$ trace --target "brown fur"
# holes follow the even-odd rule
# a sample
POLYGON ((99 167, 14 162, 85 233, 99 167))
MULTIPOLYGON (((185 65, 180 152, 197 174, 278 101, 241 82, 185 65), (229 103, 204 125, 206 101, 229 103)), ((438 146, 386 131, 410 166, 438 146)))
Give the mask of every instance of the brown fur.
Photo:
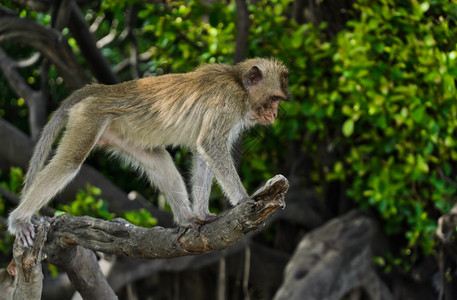
POLYGON ((9 231, 17 236, 23 245, 31 245, 34 233, 30 220, 31 216, 43 206, 75 176, 84 160, 95 146, 103 147, 145 174, 166 196, 171 206, 176 221, 179 225, 188 226, 196 219, 200 221, 212 220, 214 216, 208 210, 208 200, 213 174, 232 204, 236 205, 248 197, 233 165, 230 154, 230 146, 243 130, 258 123, 266 125, 272 123, 276 117, 279 101, 289 98, 288 81, 288 70, 277 60, 255 58, 233 66, 219 64, 203 66, 190 73, 150 77, 110 86, 94 84, 77 91, 64 101, 43 131, 32 158, 20 204, 9 216, 9 231), (187 146, 195 153, 193 186, 194 210, 191 209, 185 185, 165 146, 187 146), (54 141, 64 126, 66 130, 53 158, 44 166, 54 141))

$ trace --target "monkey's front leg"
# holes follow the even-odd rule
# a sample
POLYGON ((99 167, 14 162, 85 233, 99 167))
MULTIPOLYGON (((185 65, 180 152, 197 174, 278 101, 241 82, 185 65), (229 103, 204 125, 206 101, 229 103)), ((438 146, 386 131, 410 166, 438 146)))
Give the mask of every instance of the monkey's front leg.
POLYGON ((202 158, 198 153, 195 153, 194 156, 193 175, 192 179, 193 207, 194 213, 197 220, 196 221, 202 224, 208 223, 215 220, 219 217, 209 211, 209 199, 213 177, 212 171, 209 166, 202 158))
POLYGON ((202 143, 197 149, 200 156, 204 159, 211 169, 215 176, 223 191, 229 199, 230 203, 234 206, 248 199, 249 197, 238 175, 228 148, 226 144, 213 144, 210 142, 202 143))

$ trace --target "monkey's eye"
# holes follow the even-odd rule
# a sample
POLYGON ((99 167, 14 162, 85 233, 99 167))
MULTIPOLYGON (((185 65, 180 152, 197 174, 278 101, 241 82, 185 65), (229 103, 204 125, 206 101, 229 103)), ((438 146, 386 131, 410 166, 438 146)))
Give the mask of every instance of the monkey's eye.
POLYGON ((280 96, 272 96, 270 99, 272 100, 270 101, 277 102, 284 100, 284 98, 280 96))

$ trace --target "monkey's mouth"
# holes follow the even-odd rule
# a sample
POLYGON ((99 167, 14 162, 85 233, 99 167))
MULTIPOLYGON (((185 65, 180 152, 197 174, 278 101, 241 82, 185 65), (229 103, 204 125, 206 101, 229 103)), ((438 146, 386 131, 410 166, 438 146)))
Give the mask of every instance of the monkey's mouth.
POLYGON ((258 108, 255 112, 251 112, 248 116, 249 119, 253 121, 262 125, 269 125, 273 123, 277 117, 276 112, 271 112, 267 110, 260 108, 258 108))
POLYGON ((275 120, 275 117, 273 116, 264 116, 259 118, 258 117, 258 122, 262 125, 268 125, 272 124, 275 120))

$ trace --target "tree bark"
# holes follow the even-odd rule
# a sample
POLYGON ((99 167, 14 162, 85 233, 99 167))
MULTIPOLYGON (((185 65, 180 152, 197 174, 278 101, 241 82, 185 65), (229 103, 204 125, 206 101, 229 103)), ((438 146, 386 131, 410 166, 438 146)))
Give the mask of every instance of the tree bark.
MULTIPOLYGON (((106 279, 100 268, 94 252, 81 246, 67 247, 62 247, 56 246, 54 251, 49 251, 49 256, 48 261, 62 269, 66 272, 72 285, 80 294, 85 299, 118 299, 106 279)), ((51 243, 58 243, 58 241, 51 241, 51 243)), ((49 248, 45 246, 45 250, 49 248)))
POLYGON ((14 290, 14 277, 9 274, 5 268, 1 268, 3 269, 0 269, 0 291, 2 291, 0 294, 0 300, 11 300, 13 296, 12 297, 14 290))
POLYGON ((245 59, 247 54, 249 31, 250 24, 248 7, 247 6, 246 0, 236 0, 236 38, 234 58, 234 62, 235 64, 245 59))
POLYGON ((18 97, 23 97, 29 109, 28 120, 29 118, 29 126, 32 140, 37 141, 42 129, 46 122, 46 94, 42 91, 35 91, 27 84, 19 73, 16 68, 17 63, 8 57, 4 51, 0 47, 0 68, 8 81, 9 84, 18 97))
MULTIPOLYGON (((281 175, 278 175, 268 181, 264 187, 250 197, 254 200, 249 200, 238 205, 214 222, 204 225, 196 235, 193 229, 182 228, 166 229, 162 227, 156 227, 149 229, 137 227, 121 219, 117 219, 110 221, 105 221, 89 217, 73 217, 66 215, 55 217, 51 220, 52 226, 48 237, 50 240, 57 239, 67 245, 80 245, 86 248, 111 254, 125 255, 130 257, 153 258, 165 258, 216 251, 223 249, 235 243, 245 234, 262 226, 266 219, 279 209, 285 207, 284 197, 288 187, 287 179, 281 175)), ((48 253, 53 249, 47 249, 48 253)))
POLYGON ((89 78, 82 68, 77 62, 73 52, 67 42, 57 30, 51 28, 47 28, 30 19, 24 18, 19 18, 18 16, 4 15, 0 14, 0 44, 6 42, 16 42, 20 44, 24 44, 33 48, 40 52, 52 62, 56 67, 58 71, 62 76, 67 86, 72 90, 77 89, 89 82, 89 78))
POLYGON ((100 50, 96 45, 96 41, 93 34, 89 30, 85 21, 84 17, 77 4, 74 1, 70 6, 71 11, 69 25, 70 32, 77 42, 83 55, 87 62, 91 71, 100 83, 111 84, 119 83, 120 81, 117 75, 113 72, 107 59, 102 54, 100 50))
POLYGON ((13 250, 13 257, 16 267, 17 273, 15 277, 13 297, 12 300, 35 299, 40 299, 41 297, 43 282, 43 276, 41 262, 47 256, 42 252, 42 248, 46 240, 46 235, 49 228, 49 223, 43 223, 36 227, 35 247, 31 248, 23 248, 19 246, 17 242, 15 242, 13 250))
POLYGON ((35 241, 34 246, 26 251, 34 253, 31 260, 23 260, 23 249, 15 244, 14 254, 19 273, 16 277, 18 284, 15 290, 19 295, 24 296, 23 292, 28 291, 26 297, 15 299, 41 299, 42 279, 37 274, 41 274, 40 261, 45 258, 41 254, 41 247, 49 255, 48 260, 52 263, 65 269, 73 285, 85 299, 116 299, 116 296, 103 275, 93 253, 89 249, 106 253, 145 258, 168 258, 210 252, 223 249, 237 242, 244 234, 262 227, 265 221, 280 208, 285 208, 284 198, 289 186, 287 179, 280 174, 271 179, 248 200, 235 207, 223 215, 217 220, 203 226, 197 235, 192 229, 183 228, 167 229, 156 227, 150 229, 137 227, 121 219, 110 221, 105 221, 87 217, 72 217, 63 215, 52 218, 34 218, 33 222, 38 225, 38 240, 45 240, 47 235, 47 243, 35 241), (43 237, 41 228, 45 228, 43 237), (35 276, 31 282, 31 275, 35 276))
POLYGON ((303 238, 286 268, 284 276, 284 281, 282 286, 275 295, 275 300, 293 300, 297 299, 318 300, 322 299, 335 300, 341 299, 354 288, 363 287, 371 299, 384 299, 389 300, 393 298, 390 292, 374 271, 372 264, 372 257, 370 244, 375 232, 374 221, 353 211, 329 222, 325 225, 309 233, 303 238))
POLYGON ((457 268, 457 246, 456 241, 457 213, 457 203, 450 211, 442 216, 438 220, 438 227, 436 231, 436 237, 441 243, 438 256, 439 260, 439 293, 438 300, 447 300, 456 299, 457 295, 457 278, 454 276, 448 279, 448 274, 457 268))

